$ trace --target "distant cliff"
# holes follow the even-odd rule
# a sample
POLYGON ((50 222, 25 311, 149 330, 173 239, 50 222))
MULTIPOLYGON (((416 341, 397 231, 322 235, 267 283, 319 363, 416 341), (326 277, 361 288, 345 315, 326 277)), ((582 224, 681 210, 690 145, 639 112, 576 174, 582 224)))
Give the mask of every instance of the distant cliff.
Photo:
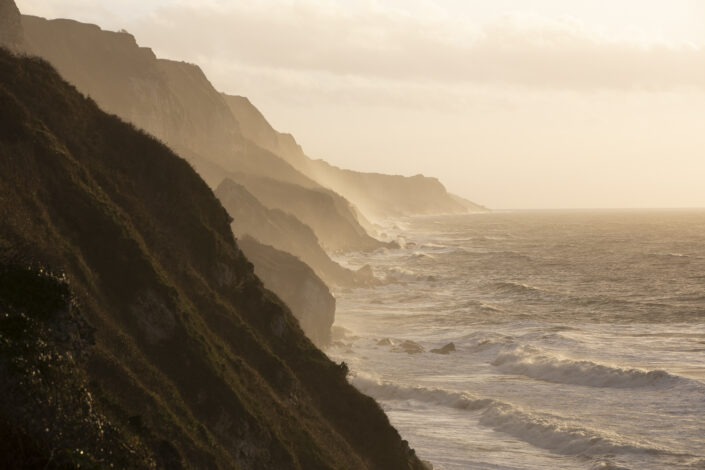
POLYGON ((3 395, 0 405, 0 460, 19 466, 67 468, 93 467, 196 469, 339 469, 420 470, 422 465, 375 402, 354 389, 346 380, 346 367, 333 363, 306 338, 289 310, 262 285, 232 236, 228 214, 190 165, 153 138, 101 110, 67 83, 47 64, 37 59, 15 57, 0 49, 0 180, 12 184, 0 184, 0 329, 0 361, 3 395))
POLYGON ((330 252, 360 250, 371 250, 389 245, 370 236, 361 224, 354 209, 347 200, 331 195, 331 191, 323 188, 305 188, 299 185, 283 182, 272 178, 243 173, 230 173, 229 177, 244 187, 267 207, 288 212, 313 229, 323 248, 330 252))
POLYGON ((151 49, 138 46, 134 37, 128 33, 104 31, 97 26, 66 19, 48 20, 23 14, 22 21, 28 52, 41 56, 54 65, 61 75, 94 100, 105 110, 133 123, 178 150, 197 149, 205 156, 243 145, 237 122, 199 68, 193 65, 157 59, 151 49))
POLYGON ((249 235, 266 245, 293 254, 311 267, 328 285, 348 287, 373 284, 375 280, 371 276, 344 268, 333 261, 321 246, 313 230, 297 218, 278 209, 268 209, 252 194, 246 188, 227 178, 214 192, 233 219, 232 226, 233 231, 238 237, 249 235))
POLYGON ((20 13, 13 0, 0 0, 0 45, 13 50, 18 50, 24 48, 24 38, 22 33, 21 18, 20 13))
POLYGON ((299 171, 279 156, 244 137, 235 118, 222 95, 215 90, 198 66, 186 63, 157 59, 150 49, 139 47, 131 34, 102 31, 99 27, 70 20, 48 20, 31 16, 22 16, 22 23, 28 51, 47 59, 66 79, 92 98, 106 111, 115 114, 160 139, 192 164, 205 180, 214 188, 230 174, 243 174, 267 178, 271 187, 281 182, 276 194, 283 194, 287 189, 296 188, 296 195, 280 199, 276 207, 300 217, 300 204, 288 205, 305 193, 327 211, 317 213, 315 221, 306 220, 324 244, 332 249, 366 249, 383 245, 370 237, 361 226, 354 208, 336 192, 324 189, 321 185, 299 171), (318 232, 322 226, 335 226, 335 231, 318 232))
POLYGON ((437 179, 418 175, 411 177, 360 172, 341 169, 329 164, 322 160, 313 160, 308 157, 290 134, 284 134, 274 130, 258 109, 246 97, 223 95, 239 123, 242 134, 248 139, 280 156, 304 174, 326 187, 333 189, 357 206, 364 214, 374 217, 382 217, 447 213, 464 213, 470 211, 485 211, 484 207, 448 193, 445 188, 437 179))

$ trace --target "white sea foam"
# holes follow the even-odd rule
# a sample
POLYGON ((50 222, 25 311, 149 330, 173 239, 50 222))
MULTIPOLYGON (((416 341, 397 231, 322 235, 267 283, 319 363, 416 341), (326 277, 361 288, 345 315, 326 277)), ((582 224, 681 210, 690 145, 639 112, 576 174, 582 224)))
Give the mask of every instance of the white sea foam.
POLYGON ((508 295, 530 296, 532 297, 539 296, 547 292, 543 289, 523 283, 508 281, 498 282, 493 284, 494 291, 508 295))
POLYGON ((388 281, 415 281, 424 277, 420 276, 410 269, 395 266, 390 268, 389 268, 385 274, 385 279, 388 281))
POLYGON ((494 214, 488 216, 409 219, 402 236, 410 238, 407 249, 345 255, 353 267, 370 263, 376 274, 389 282, 371 289, 352 289, 339 295, 336 321, 361 336, 352 349, 340 347, 329 350, 335 361, 346 361, 352 371, 373 371, 386 379, 399 378, 399 383, 361 375, 352 378, 356 385, 382 402, 395 426, 421 456, 449 470, 486 469, 660 470, 705 468, 705 376, 703 372, 705 249, 705 214, 630 214, 494 214), (396 354, 370 338, 409 338, 428 349, 453 341, 458 350, 449 356, 396 354))
POLYGON ((623 453, 654 454, 669 454, 666 450, 651 444, 631 442, 625 438, 614 433, 603 432, 583 427, 564 418, 552 414, 531 412, 511 404, 493 399, 476 397, 468 393, 437 388, 429 388, 418 386, 408 386, 381 380, 372 375, 358 373, 350 380, 357 388, 381 401, 411 400, 464 410, 476 412, 480 424, 512 436, 520 440, 557 453, 588 456, 623 453))
POLYGON ((490 399, 480 399, 463 392, 459 392, 436 388, 428 388, 417 386, 406 386, 380 380, 372 375, 358 373, 351 378, 351 382, 360 390, 379 400, 413 400, 466 410, 479 410, 490 406, 494 401, 490 399))

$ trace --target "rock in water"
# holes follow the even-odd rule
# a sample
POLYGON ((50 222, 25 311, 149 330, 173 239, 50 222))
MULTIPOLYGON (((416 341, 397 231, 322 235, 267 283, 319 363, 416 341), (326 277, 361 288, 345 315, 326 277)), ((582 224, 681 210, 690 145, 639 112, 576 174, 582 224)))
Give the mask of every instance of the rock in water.
POLYGON ((380 340, 377 343, 378 346, 393 346, 396 344, 393 339, 388 338, 384 338, 380 340))
POLYGON ((436 349, 431 349, 430 351, 431 353, 447 355, 451 352, 457 351, 453 342, 451 342, 440 348, 436 349))

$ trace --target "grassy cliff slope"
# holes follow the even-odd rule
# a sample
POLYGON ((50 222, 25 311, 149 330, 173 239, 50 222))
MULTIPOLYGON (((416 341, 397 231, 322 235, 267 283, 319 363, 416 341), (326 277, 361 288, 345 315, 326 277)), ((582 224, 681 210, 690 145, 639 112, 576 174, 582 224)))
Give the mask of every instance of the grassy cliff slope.
MULTIPOLYGON (((391 425, 377 404, 347 383, 346 368, 333 363, 306 338, 288 308, 264 288, 233 238, 228 214, 192 167, 155 139, 99 109, 94 102, 63 81, 52 67, 39 59, 18 58, 3 50, 0 58, 0 247, 63 273, 92 332, 94 345, 77 366, 92 400, 89 407, 114 427, 125 454, 145 455, 134 464, 145 467, 209 469, 421 469, 419 461, 391 425)), ((40 434, 30 415, 17 417, 2 408, 1 420, 12 422, 12 435, 41 455, 54 455, 58 449, 48 447, 46 435, 66 435, 61 422, 40 434)), ((64 446, 92 452, 97 466, 124 465, 101 452, 91 428, 72 436, 64 446)), ((11 333, 3 324, 3 341, 11 333)))

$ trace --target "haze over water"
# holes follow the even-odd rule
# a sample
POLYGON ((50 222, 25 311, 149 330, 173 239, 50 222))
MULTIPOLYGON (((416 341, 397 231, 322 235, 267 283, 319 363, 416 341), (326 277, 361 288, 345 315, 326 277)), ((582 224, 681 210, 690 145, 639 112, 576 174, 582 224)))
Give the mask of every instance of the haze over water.
POLYGON ((327 352, 333 359, 349 363, 353 384, 380 401, 395 426, 424 459, 443 469, 619 468, 624 469, 705 468, 705 211, 646 211, 503 212, 470 215, 413 218, 387 227, 389 235, 404 233, 406 248, 351 255, 343 260, 353 267, 370 263, 377 274, 390 280, 386 286, 337 292, 336 325, 347 330, 327 352), (428 352, 452 341, 457 349, 446 356, 428 352), (416 343, 426 351, 412 355, 416 343))

